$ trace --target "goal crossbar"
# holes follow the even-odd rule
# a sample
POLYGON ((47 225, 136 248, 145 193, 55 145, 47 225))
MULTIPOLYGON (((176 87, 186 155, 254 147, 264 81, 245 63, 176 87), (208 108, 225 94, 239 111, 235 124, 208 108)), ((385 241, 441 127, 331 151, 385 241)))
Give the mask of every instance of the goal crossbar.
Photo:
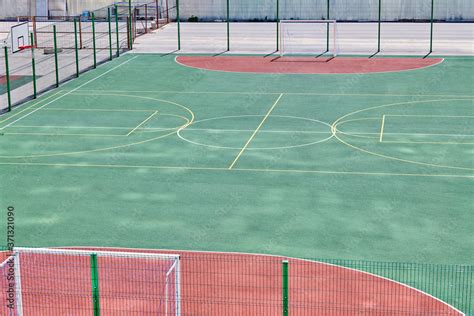
POLYGON ((13 249, 13 253, 17 253, 21 252, 41 254, 58 254, 82 256, 90 256, 91 254, 95 254, 101 256, 124 257, 129 258, 129 257, 145 259, 179 259, 181 255, 173 254, 168 254, 146 253, 134 252, 112 251, 97 251, 93 250, 73 249, 46 248, 36 248, 16 247, 13 249))
POLYGON ((327 41, 328 53, 329 51, 329 46, 330 38, 329 25, 333 23, 332 38, 332 55, 336 58, 338 50, 337 43, 337 20, 279 20, 279 31, 280 51, 280 56, 283 56, 285 53, 284 48, 285 50, 285 43, 286 43, 284 31, 284 26, 287 24, 327 24, 328 27, 327 32, 327 41))

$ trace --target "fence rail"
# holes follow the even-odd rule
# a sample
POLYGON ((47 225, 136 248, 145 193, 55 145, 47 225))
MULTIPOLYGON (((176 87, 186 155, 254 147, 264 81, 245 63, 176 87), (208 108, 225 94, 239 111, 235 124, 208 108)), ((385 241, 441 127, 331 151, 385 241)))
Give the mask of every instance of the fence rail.
MULTIPOLYGON (((77 16, 49 17, 34 16, 30 17, 19 17, 17 21, 28 21, 30 25, 30 34, 23 40, 29 47, 15 53, 7 46, 1 48, 0 55, 0 113, 11 111, 14 106, 35 98, 41 93, 48 91, 73 78, 77 78, 83 73, 119 56, 124 52, 133 48, 133 43, 136 38, 152 30, 166 25, 169 21, 166 8, 157 5, 157 0, 151 2, 135 3, 131 6, 121 3, 95 10, 86 15, 77 16)), ((11 36, 6 42, 11 43, 11 36)))
POLYGON ((23 311, 36 310, 35 315, 63 315, 69 313, 85 315, 112 314, 118 311, 133 315, 161 314, 166 315, 260 315, 264 316, 285 315, 473 315, 474 266, 470 265, 452 265, 319 259, 307 260, 274 256, 227 253, 208 253, 179 251, 83 249, 77 250, 21 249, 1 252, 0 269, 3 277, 0 281, 4 300, 13 299, 16 309, 21 301, 23 311), (7 282, 9 275, 15 282, 7 282))
MULTIPOLYGON (((361 22, 372 24, 376 43, 376 54, 381 52, 384 38, 384 31, 392 27, 391 22, 411 22, 404 26, 400 26, 400 32, 405 34, 406 40, 410 40, 415 34, 420 37, 421 41, 426 43, 426 49, 423 53, 427 56, 433 53, 433 39, 436 31, 433 25, 438 22, 455 21, 474 22, 474 2, 463 2, 463 12, 467 14, 465 18, 460 18, 460 15, 453 15, 455 3, 451 2, 447 3, 440 0, 418 0, 406 1, 398 3, 379 0, 340 1, 326 0, 306 1, 271 0, 250 2, 246 1, 222 0, 204 1, 196 3, 179 0, 173 0, 169 8, 169 14, 177 24, 177 50, 181 49, 184 43, 182 31, 184 27, 196 38, 206 38, 206 34, 198 26, 194 27, 188 23, 180 25, 184 22, 217 22, 225 24, 219 37, 226 37, 226 51, 231 51, 233 40, 238 35, 232 35, 232 26, 238 34, 238 22, 261 22, 276 23, 274 39, 275 47, 278 52, 279 44, 278 23, 283 20, 334 20, 338 22, 361 22), (410 23, 421 24, 416 26, 410 23)), ((268 34, 268 27, 253 25, 250 34, 268 34)), ((209 45, 212 45, 212 41, 208 41, 209 45)))

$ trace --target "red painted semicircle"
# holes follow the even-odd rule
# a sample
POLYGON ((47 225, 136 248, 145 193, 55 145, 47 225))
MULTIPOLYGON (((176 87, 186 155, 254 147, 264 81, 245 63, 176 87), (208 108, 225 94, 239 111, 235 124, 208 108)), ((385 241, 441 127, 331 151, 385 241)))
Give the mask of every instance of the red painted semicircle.
POLYGON ((178 56, 175 61, 184 66, 201 69, 216 71, 254 73, 293 74, 358 74, 375 73, 394 72, 412 70, 424 68, 438 64, 442 62, 442 58, 376 58, 348 57, 324 58, 308 57, 273 57, 251 56, 178 56))

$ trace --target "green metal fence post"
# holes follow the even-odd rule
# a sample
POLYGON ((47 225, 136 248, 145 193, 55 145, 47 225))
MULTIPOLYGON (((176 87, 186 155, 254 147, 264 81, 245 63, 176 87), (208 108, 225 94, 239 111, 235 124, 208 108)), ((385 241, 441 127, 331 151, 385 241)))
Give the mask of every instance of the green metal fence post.
POLYGON ((56 87, 59 87, 59 73, 58 56, 57 37, 56 25, 53 25, 54 46, 55 65, 56 83, 56 87))
POLYGON ((93 67, 96 68, 97 66, 96 46, 96 40, 95 23, 95 15, 93 11, 92 14, 92 24, 93 48, 93 67))
POLYGON ((288 260, 283 260, 282 263, 282 294, 283 312, 283 316, 288 316, 289 314, 289 307, 288 300, 289 302, 288 291, 288 260))
POLYGON ((431 3, 431 21, 430 38, 430 50, 428 55, 432 53, 433 51, 433 32, 434 14, 434 0, 432 0, 431 3))
POLYGON ((382 0, 379 0, 378 5, 378 48, 377 53, 381 51, 381 14, 382 8, 381 10, 382 0))
POLYGON ((226 4, 226 8, 227 26, 227 51, 230 51, 230 0, 227 0, 226 4))
POLYGON ((112 40, 112 33, 111 16, 111 8, 109 7, 107 8, 108 12, 108 23, 109 41, 109 59, 112 60, 113 58, 112 40))
POLYGON ((75 54, 76 72, 76 77, 79 77, 80 72, 79 65, 79 58, 78 41, 77 22, 77 18, 75 18, 74 21, 74 25, 75 43, 75 54))
POLYGON ((35 55, 35 49, 34 34, 32 33, 30 33, 31 48, 32 58, 32 74, 33 92, 33 98, 36 99, 37 97, 37 91, 36 74, 35 55))
POLYGON ((280 32, 279 27, 280 27, 279 22, 279 1, 281 0, 276 0, 276 50, 278 53, 279 49, 279 35, 280 37, 279 30, 280 32))
POLYGON ((6 45, 4 48, 5 57, 6 75, 7 88, 8 100, 8 111, 11 111, 12 100, 11 99, 11 89, 9 71, 8 50, 8 48, 6 45))
POLYGON ((180 23, 180 7, 179 0, 176 0, 177 23, 177 27, 178 45, 178 50, 182 49, 181 48, 181 40, 180 23))
POLYGON ((133 24, 132 7, 132 0, 129 0, 129 46, 131 51, 133 48, 133 24))
MULTIPOLYGON (((327 26, 327 41, 326 52, 329 52, 330 34, 330 24, 328 21, 327 26)), ((330 0, 327 0, 327 20, 331 19, 330 18, 330 0)))
POLYGON ((99 285, 98 267, 97 260, 97 254, 91 254, 90 256, 91 270, 91 277, 92 293, 92 297, 94 312, 94 316, 100 316, 100 306, 99 285))
POLYGON ((116 42, 117 50, 116 54, 118 58, 120 55, 120 46, 119 29, 119 16, 118 7, 119 6, 115 5, 115 15, 116 33, 116 42))

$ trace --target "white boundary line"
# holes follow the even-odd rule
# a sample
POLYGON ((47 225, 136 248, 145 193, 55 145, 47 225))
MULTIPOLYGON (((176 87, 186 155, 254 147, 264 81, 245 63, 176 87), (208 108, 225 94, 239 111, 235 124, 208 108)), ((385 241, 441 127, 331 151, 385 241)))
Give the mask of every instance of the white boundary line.
MULTIPOLYGON (((62 92, 64 91, 62 90, 60 90, 48 96, 41 100, 39 100, 30 106, 21 110, 21 111, 17 113, 13 113, 13 115, 7 117, 3 120, 0 121, 0 124, 5 122, 20 114, 29 109, 53 97, 62 92)), ((13 111, 18 107, 14 107, 13 111)))
POLYGON ((470 175, 462 174, 433 174, 411 173, 397 173, 375 172, 340 171, 322 170, 275 169, 267 169, 235 168, 230 170, 226 167, 203 167, 169 166, 137 165, 122 165, 92 164, 88 164, 78 163, 74 164, 58 163, 37 163, 0 162, 0 165, 24 166, 59 167, 86 168, 99 168, 122 169, 142 169, 165 170, 196 171, 236 172, 281 173, 312 174, 335 175, 360 176, 389 176, 424 177, 447 178, 453 178, 474 179, 474 174, 470 175))
POLYGON ((8 124, 0 128, 0 130, 4 130, 6 128, 19 121, 36 112, 50 104, 51 104, 76 91, 89 84, 102 77, 116 69, 137 58, 140 56, 136 56, 134 57, 129 59, 112 68, 101 74, 96 77, 95 77, 81 85, 67 92, 52 100, 30 112, 8 124))
MULTIPOLYGON (((466 316, 463 312, 453 306, 430 294, 406 284, 381 276, 368 272, 338 265, 315 260, 269 254, 252 253, 238 252, 228 252, 210 251, 188 250, 181 250, 173 249, 175 250, 159 249, 135 248, 109 247, 98 247, 76 246, 70 247, 64 247, 62 248, 77 249, 88 249, 92 248, 105 249, 130 250, 135 250, 133 251, 141 250, 157 252, 161 251, 165 251, 169 252, 173 251, 185 253, 193 253, 216 254, 238 255, 249 256, 256 256, 276 258, 284 258, 296 261, 300 261, 325 265, 347 270, 353 271, 358 273, 370 275, 370 276, 391 282, 410 289, 420 293, 429 297, 443 304, 457 312, 461 315, 466 316)), ((59 247, 52 247, 57 248, 62 249, 59 247)))

